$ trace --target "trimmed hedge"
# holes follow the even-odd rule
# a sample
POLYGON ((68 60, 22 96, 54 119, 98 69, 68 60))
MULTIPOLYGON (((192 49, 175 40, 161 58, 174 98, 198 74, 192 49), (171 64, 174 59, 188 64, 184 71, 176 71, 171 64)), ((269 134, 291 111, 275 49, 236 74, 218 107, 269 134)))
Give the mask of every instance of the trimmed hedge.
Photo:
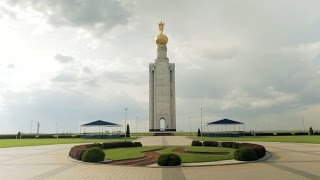
POLYGON ((140 142, 133 142, 133 146, 136 147, 142 147, 142 143, 140 142))
POLYGON ((233 149, 239 149, 240 145, 240 143, 234 142, 232 146, 233 149))
POLYGON ((171 153, 169 154, 164 154, 160 155, 157 162, 159 166, 177 166, 181 164, 181 160, 180 156, 179 156, 175 154, 171 153))
POLYGON ((104 152, 101 148, 97 147, 90 147, 89 149, 85 150, 85 151, 82 156, 82 161, 87 162, 98 162, 103 161, 105 157, 105 153, 104 152))
POLYGON ((203 145, 202 142, 194 140, 193 139, 191 146, 202 146, 203 145))
POLYGON ((136 146, 135 146, 133 142, 129 141, 125 141, 127 142, 116 142, 102 143, 103 147, 103 149, 119 148, 122 147, 138 147, 136 146))
POLYGON ((219 142, 213 141, 204 141, 203 144, 203 146, 218 147, 219 146, 219 142))
POLYGON ((256 153, 258 158, 261 158, 265 156, 266 150, 264 146, 256 144, 246 143, 241 143, 240 146, 240 148, 248 148, 253 149, 256 153))
POLYGON ((233 147, 233 143, 235 142, 220 142, 220 144, 222 147, 231 148, 233 147))
POLYGON ((241 161, 254 161, 258 159, 257 153, 252 149, 250 148, 239 148, 239 149, 235 151, 234 156, 235 159, 241 161))

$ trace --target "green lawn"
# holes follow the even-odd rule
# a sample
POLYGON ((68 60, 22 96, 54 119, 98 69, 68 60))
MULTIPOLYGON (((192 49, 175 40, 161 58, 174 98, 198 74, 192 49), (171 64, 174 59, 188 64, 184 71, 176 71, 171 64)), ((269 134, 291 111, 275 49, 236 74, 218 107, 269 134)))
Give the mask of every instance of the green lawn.
MULTIPOLYGON (((305 135, 307 136, 257 136, 237 137, 203 137, 203 140, 206 141, 247 141, 266 142, 285 142, 304 143, 309 143, 320 144, 320 136, 311 136, 305 135)), ((202 140, 202 138, 200 137, 193 136, 192 139, 195 140, 202 140)))
POLYGON ((234 153, 235 149, 230 148, 212 147, 207 147, 201 146, 203 147, 191 146, 182 146, 184 147, 186 151, 203 152, 229 152, 229 154, 227 155, 216 155, 196 154, 188 154, 173 152, 176 149, 180 147, 172 146, 170 146, 165 149, 158 151, 158 152, 162 154, 167 153, 174 153, 179 155, 184 163, 197 162, 203 162, 218 161, 222 160, 233 159, 234 157, 234 153))
POLYGON ((156 150, 162 148, 162 146, 147 146, 143 147, 131 147, 123 148, 105 149, 104 151, 106 155, 105 159, 118 160, 123 160, 128 159, 139 158, 144 156, 144 151, 156 150))
MULTIPOLYGON (((103 142, 107 142, 124 141, 124 138, 108 139, 91 139, 71 138, 62 138, 60 139, 0 139, 0 148, 14 147, 27 146, 47 145, 54 144, 63 144, 82 143, 88 143, 103 142)), ((131 141, 135 139, 136 138, 127 138, 128 141, 131 141)))

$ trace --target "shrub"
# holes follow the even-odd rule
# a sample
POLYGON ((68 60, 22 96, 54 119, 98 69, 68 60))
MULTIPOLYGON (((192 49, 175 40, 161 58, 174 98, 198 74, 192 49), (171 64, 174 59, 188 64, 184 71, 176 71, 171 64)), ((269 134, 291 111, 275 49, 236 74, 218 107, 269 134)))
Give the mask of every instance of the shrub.
POLYGON ((181 160, 180 156, 179 156, 175 154, 171 153, 169 154, 164 154, 160 155, 157 162, 159 166, 177 166, 181 164, 181 160))
POLYGON ((214 141, 204 141, 203 144, 203 146, 218 147, 219 143, 214 141))
POLYGON ((138 147, 138 144, 142 146, 143 145, 139 142, 135 142, 135 143, 128 141, 126 142, 115 142, 103 143, 102 146, 103 144, 103 149, 119 148, 122 147, 138 147))
POLYGON ((92 147, 86 150, 85 151, 82 156, 82 161, 87 162, 99 162, 104 160, 105 156, 105 154, 101 148, 96 147, 92 147))
POLYGON ((257 154, 253 149, 249 148, 239 148, 239 149, 235 151, 234 156, 235 159, 241 161, 253 161, 258 159, 257 154))
POLYGON ((287 136, 294 135, 290 132, 286 133, 287 132, 283 132, 279 133, 276 133, 277 136, 287 136))
POLYGON ((126 137, 130 137, 130 129, 129 124, 127 124, 126 131, 126 137))
POLYGON ((240 145, 240 143, 235 142, 232 144, 232 148, 235 149, 239 149, 240 145))
POLYGON ((79 146, 75 146, 70 149, 69 156, 74 159, 81 160, 82 160, 82 156, 86 149, 87 150, 89 147, 86 145, 77 145, 79 146))
POLYGON ((202 146, 202 142, 194 140, 193 139, 191 146, 202 146))
POLYGON ((248 148, 253 149, 256 153, 258 158, 261 158, 265 156, 266 150, 264 146, 256 144, 246 143, 241 143, 239 147, 242 148, 248 148))
POLYGON ((296 132, 295 135, 308 135, 308 133, 306 132, 296 132))
POLYGON ((54 135, 50 134, 41 134, 41 136, 40 134, 38 138, 54 138, 54 135))
POLYGON ((141 142, 133 142, 133 146, 136 147, 142 147, 142 146, 141 142))
POLYGON ((199 128, 198 129, 197 136, 200 137, 201 136, 201 132, 199 128))
POLYGON ((222 147, 231 148, 233 147, 233 143, 235 142, 221 142, 220 144, 222 147))
POLYGON ((314 134, 313 129, 311 126, 309 129, 309 135, 313 135, 314 134))
POLYGON ((21 139, 21 132, 19 131, 17 135, 17 139, 21 139))

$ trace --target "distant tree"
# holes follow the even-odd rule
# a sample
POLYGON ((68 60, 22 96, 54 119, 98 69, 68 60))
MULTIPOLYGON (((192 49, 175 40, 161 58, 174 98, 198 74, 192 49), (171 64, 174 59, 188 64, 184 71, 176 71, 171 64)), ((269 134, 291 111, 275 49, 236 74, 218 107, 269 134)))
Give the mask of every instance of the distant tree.
POLYGON ((201 136, 201 132, 199 128, 198 129, 197 137, 198 135, 200 137, 201 136))
POLYGON ((21 139, 21 133, 20 130, 17 134, 17 139, 21 139))
POLYGON ((126 137, 130 137, 130 129, 129 124, 127 124, 126 133, 126 137))
POLYGON ((313 135, 314 134, 313 129, 311 126, 309 129, 309 135, 313 135))

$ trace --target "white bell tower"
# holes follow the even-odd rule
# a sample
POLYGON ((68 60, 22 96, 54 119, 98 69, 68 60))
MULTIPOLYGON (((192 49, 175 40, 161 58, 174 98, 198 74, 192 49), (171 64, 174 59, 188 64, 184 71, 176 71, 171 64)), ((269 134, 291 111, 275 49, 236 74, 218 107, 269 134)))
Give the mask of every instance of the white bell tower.
POLYGON ((169 59, 167 57, 167 46, 168 38, 163 32, 164 27, 164 23, 160 22, 159 27, 160 33, 156 36, 157 52, 157 58, 154 63, 149 64, 149 132, 168 131, 176 131, 176 118, 175 95, 175 63, 169 63, 169 59))

